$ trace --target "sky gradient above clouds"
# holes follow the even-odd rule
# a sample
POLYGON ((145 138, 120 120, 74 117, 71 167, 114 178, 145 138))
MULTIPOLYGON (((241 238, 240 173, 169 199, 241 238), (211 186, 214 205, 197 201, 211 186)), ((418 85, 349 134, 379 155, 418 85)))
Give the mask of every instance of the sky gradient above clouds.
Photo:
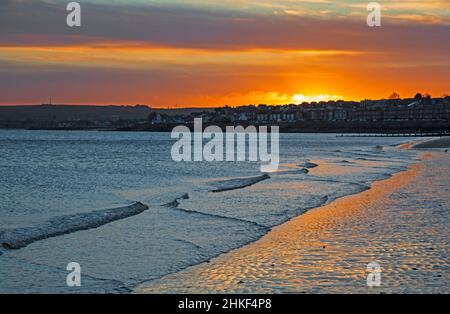
POLYGON ((370 28, 366 23, 368 1, 304 0, 132 0, 79 0, 82 7, 82 28, 69 28, 66 24, 66 6, 69 1, 57 0, 1 0, 0 5, 0 104, 34 104, 44 102, 52 95, 54 102, 72 104, 147 104, 153 106, 214 106, 259 103, 280 104, 313 100, 383 98, 396 90, 401 96, 408 97, 419 91, 439 96, 450 91, 450 0, 430 0, 426 1, 404 0, 379 1, 383 8, 382 27, 370 28))

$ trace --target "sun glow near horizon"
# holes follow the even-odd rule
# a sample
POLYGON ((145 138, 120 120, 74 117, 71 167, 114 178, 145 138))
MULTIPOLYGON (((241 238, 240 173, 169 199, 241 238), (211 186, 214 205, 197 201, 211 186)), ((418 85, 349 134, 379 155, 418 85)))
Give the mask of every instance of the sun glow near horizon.
POLYGON ((383 4, 384 12, 383 26, 374 30, 366 25, 366 6, 352 1, 273 1, 231 0, 232 5, 213 0, 163 0, 102 1, 87 0, 83 5, 83 14, 89 14, 79 29, 71 29, 64 24, 65 4, 63 0, 9 0, 0 12, 0 104, 36 104, 51 97, 60 104, 147 104, 153 107, 232 106, 261 103, 270 105, 337 100, 381 99, 388 96, 394 91, 405 97, 421 92, 438 96, 449 92, 450 61, 447 56, 450 50, 449 13, 445 1, 439 0, 419 5, 425 11, 421 16, 414 1, 410 0, 395 4, 383 4), (120 15, 123 24, 111 16, 120 15))
POLYGON ((296 94, 292 96, 292 100, 296 103, 301 103, 305 102, 309 103, 313 102, 332 101, 336 101, 343 100, 346 98, 340 95, 333 95, 323 94, 312 96, 308 96, 301 94, 296 94))

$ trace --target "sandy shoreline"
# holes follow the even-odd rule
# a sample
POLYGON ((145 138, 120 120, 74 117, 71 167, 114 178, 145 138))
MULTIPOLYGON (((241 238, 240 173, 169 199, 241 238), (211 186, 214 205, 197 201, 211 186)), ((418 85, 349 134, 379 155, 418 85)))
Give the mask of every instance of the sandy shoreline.
MULTIPOLYGON (((433 199, 433 184, 446 184, 449 180, 432 178, 435 169, 430 164, 447 164, 447 153, 433 153, 432 163, 424 161, 411 167, 408 171, 398 173, 389 179, 375 182, 370 190, 339 199, 325 206, 314 209, 274 229, 257 242, 217 257, 210 262, 191 267, 185 270, 142 285, 137 289, 137 293, 347 293, 448 292, 448 274, 449 260, 447 256, 448 245, 447 214, 442 221, 436 222, 437 217, 430 215, 427 206, 418 206, 420 199, 433 199), (366 265, 371 262, 378 262, 382 267, 385 284, 380 288, 368 288, 366 284, 366 265), (415 190, 419 183, 427 185, 427 191, 415 190), (433 236, 422 236, 424 227, 433 236), (407 195, 413 195, 419 199, 408 199, 407 195), (421 225, 428 220, 431 225, 421 225)), ((444 191, 440 198, 448 199, 444 191)), ((444 175, 448 175, 448 167, 444 175)))

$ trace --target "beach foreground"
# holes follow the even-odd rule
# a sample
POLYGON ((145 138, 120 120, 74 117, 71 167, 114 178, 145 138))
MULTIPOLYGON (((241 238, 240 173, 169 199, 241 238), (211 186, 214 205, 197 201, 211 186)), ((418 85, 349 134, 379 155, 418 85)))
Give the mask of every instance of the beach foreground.
POLYGON ((450 166, 447 153, 443 152, 424 153, 421 163, 411 166, 408 171, 395 174, 392 178, 374 183, 371 189, 356 195, 344 197, 327 205, 310 211, 274 229, 259 241, 221 256, 210 261, 141 285, 135 292, 140 293, 450 293, 449 233, 448 229, 450 201, 448 197, 450 190, 449 182, 450 166), (367 288, 367 263, 375 262, 381 265, 381 288, 367 288))

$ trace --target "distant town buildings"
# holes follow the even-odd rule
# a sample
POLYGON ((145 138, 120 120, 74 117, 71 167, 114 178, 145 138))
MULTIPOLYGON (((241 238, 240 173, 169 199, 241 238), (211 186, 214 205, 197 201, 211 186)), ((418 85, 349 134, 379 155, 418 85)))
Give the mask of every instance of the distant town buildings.
POLYGON ((230 125, 279 125, 281 131, 292 132, 382 132, 390 130, 407 131, 418 131, 429 130, 450 132, 450 97, 434 98, 417 94, 415 98, 399 99, 396 94, 392 99, 355 101, 335 101, 292 104, 281 106, 273 106, 264 104, 243 106, 239 107, 168 109, 153 109, 149 107, 140 105, 132 106, 67 106, 51 105, 29 106, 0 106, 0 128, 39 129, 83 130, 118 130, 141 131, 171 131, 175 125, 183 125, 192 126, 195 118, 202 118, 205 127, 209 125, 225 126, 230 125))
POLYGON ((450 96, 440 98, 425 97, 406 99, 370 100, 365 100, 360 102, 348 101, 334 101, 314 103, 292 104, 282 106, 252 105, 233 108, 229 107, 218 108, 213 111, 198 112, 183 116, 179 115, 161 114, 154 110, 149 120, 152 125, 179 123, 190 123, 195 118, 201 117, 205 123, 258 124, 290 124, 304 122, 377 122, 410 121, 450 121, 450 96))

